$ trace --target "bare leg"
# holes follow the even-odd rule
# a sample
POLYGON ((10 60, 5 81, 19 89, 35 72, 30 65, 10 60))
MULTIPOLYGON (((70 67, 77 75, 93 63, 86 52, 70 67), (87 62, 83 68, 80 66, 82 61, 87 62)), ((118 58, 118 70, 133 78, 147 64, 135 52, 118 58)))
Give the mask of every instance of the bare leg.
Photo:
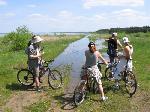
POLYGON ((104 94, 102 84, 99 84, 99 92, 101 95, 101 97, 104 97, 104 94))
POLYGON ((37 76, 35 79, 36 87, 39 87, 40 83, 39 82, 39 78, 37 76))

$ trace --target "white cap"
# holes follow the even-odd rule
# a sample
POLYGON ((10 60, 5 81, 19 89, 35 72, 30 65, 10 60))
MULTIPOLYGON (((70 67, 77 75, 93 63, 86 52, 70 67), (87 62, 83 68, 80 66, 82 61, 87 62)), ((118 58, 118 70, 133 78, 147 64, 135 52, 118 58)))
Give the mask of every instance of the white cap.
POLYGON ((37 43, 43 41, 43 40, 40 36, 36 36, 32 38, 31 42, 33 43, 37 43))
POLYGON ((115 31, 113 34, 112 32, 112 37, 117 37, 117 33, 115 31))
POLYGON ((123 37, 123 43, 127 43, 130 42, 128 38, 129 37, 123 37))

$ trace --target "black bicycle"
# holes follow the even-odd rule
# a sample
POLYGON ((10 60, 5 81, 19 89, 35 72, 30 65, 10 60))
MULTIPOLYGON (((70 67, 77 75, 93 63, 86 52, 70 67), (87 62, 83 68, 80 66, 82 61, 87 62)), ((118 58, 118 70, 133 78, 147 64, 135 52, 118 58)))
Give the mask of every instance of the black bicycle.
POLYGON ((85 76, 87 80, 81 80, 77 86, 76 87, 74 91, 74 95, 73 96, 74 102, 76 106, 80 105, 85 99, 87 95, 87 93, 91 92, 92 91, 95 93, 96 90, 98 90, 98 86, 96 84, 96 79, 93 74, 92 71, 87 68, 82 67, 84 68, 81 69, 86 70, 86 74, 83 76, 85 76))
MULTIPOLYGON (((62 77, 61 73, 57 70, 49 68, 48 66, 51 62, 55 61, 53 60, 47 61, 41 60, 39 70, 39 82, 40 80, 44 75, 48 75, 48 82, 49 86, 53 89, 57 89, 61 87, 62 87, 63 81, 62 82, 62 77)), ((35 79, 32 71, 27 68, 28 69, 22 69, 18 71, 17 76, 18 81, 24 86, 27 86, 28 87, 33 85, 35 81, 35 79)))
MULTIPOLYGON (((125 83, 125 87, 127 91, 127 92, 130 96, 131 98, 133 94, 134 95, 137 89, 137 81, 135 75, 132 71, 128 71, 127 66, 127 64, 126 64, 124 72, 123 70, 120 75, 122 81, 123 80, 125 83)), ((105 78, 110 81, 113 81, 109 78, 113 76, 112 72, 113 73, 114 73, 117 65, 119 62, 120 61, 116 62, 112 64, 110 64, 110 65, 107 69, 106 67, 105 74, 105 78)), ((127 62, 128 64, 128 61, 127 62)))

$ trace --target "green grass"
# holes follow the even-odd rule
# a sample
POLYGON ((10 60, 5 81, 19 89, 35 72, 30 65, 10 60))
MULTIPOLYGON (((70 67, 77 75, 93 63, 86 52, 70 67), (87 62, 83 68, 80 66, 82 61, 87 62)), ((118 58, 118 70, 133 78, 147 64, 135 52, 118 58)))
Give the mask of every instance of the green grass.
MULTIPOLYGON (((94 111, 95 112, 140 112, 144 111, 143 108, 147 108, 148 109, 150 101, 150 74, 149 76, 150 68, 150 63, 149 56, 150 52, 149 48, 150 38, 150 33, 135 33, 131 34, 127 34, 127 37, 128 35, 130 41, 134 48, 133 61, 134 67, 135 65, 134 73, 136 73, 136 77, 139 85, 138 89, 135 95, 131 98, 128 97, 130 96, 126 93, 123 83, 120 90, 118 91, 114 91, 109 87, 114 84, 103 80, 103 84, 105 89, 106 96, 110 98, 105 102, 98 101, 100 97, 99 94, 91 94, 93 93, 88 94, 88 98, 78 107, 74 109, 74 111, 81 112, 86 112, 84 111, 90 112, 94 111)), ((11 83, 17 83, 16 78, 16 73, 18 72, 12 69, 15 66, 20 66, 23 62, 25 65, 26 61, 26 55, 22 52, 24 51, 17 52, 17 54, 13 52, 4 52, 4 50, 0 51, 1 55, 0 56, 0 77, 2 81, 0 83, 0 105, 4 104, 4 103, 9 96, 13 93, 13 90, 17 91, 17 86, 13 87, 11 83)), ((57 91, 52 91, 50 89, 47 93, 47 99, 45 99, 27 107, 25 107, 26 112, 27 111, 35 112, 37 111, 42 112, 48 109, 53 110, 52 102, 55 101, 55 103, 56 107, 60 109, 63 100, 62 96, 65 89, 61 89, 57 91)), ((67 40, 63 41, 61 40, 59 41, 50 43, 46 42, 44 45, 46 53, 45 52, 44 56, 46 60, 51 59, 55 57, 71 42, 67 40), (58 45, 61 45, 61 47, 58 48, 58 45), (59 51, 54 51, 57 49, 59 51)), ((121 40, 121 38, 126 35, 124 34, 119 34, 121 40)), ((65 84, 70 80, 67 77, 65 84)), ((108 35, 107 36, 103 35, 103 37, 107 37, 108 35)), ((0 43, 0 47, 2 46, 0 43)), ((75 40, 70 40, 73 41, 75 40)), ((68 74, 70 73, 65 73, 68 74)))
POLYGON ((70 78, 70 74, 71 70, 70 66, 67 66, 63 67, 64 76, 63 81, 63 88, 56 90, 48 89, 46 96, 46 99, 42 99, 41 97, 42 101, 40 99, 40 101, 33 104, 27 107, 24 108, 25 112, 46 112, 47 110, 52 111, 57 107, 57 108, 61 108, 60 107, 63 102, 63 98, 62 97, 64 93, 64 90, 67 85, 69 82, 70 78))
MULTIPOLYGON (((1 78, 0 85, 0 106, 4 105, 4 104, 14 91, 19 91, 19 88, 16 76, 17 72, 18 71, 12 68, 16 67, 18 68, 21 67, 27 67, 26 60, 27 62, 27 56, 24 52, 24 50, 22 50, 18 52, 9 52, 8 49, 9 46, 1 44, 2 40, 1 38, 0 40, 0 59, 0 80, 1 78)), ((44 58, 45 60, 49 60, 54 58, 62 52, 69 44, 70 43, 81 38, 81 36, 73 36, 67 39, 64 39, 62 38, 56 41, 48 42, 43 43, 45 54, 44 53, 44 58)))
MULTIPOLYGON (((127 95, 123 82, 121 88, 119 91, 113 91, 110 87, 115 83, 111 82, 103 81, 103 86, 105 89, 106 96, 110 97, 109 98, 106 102, 100 102, 99 99, 100 98, 99 94, 91 94, 93 93, 88 94, 88 98, 85 101, 85 102, 75 109, 75 111, 80 112, 86 112, 84 111, 90 112, 94 111, 95 112, 143 112, 147 110, 148 111, 150 110, 149 106, 150 100, 150 74, 149 76, 150 68, 150 61, 149 56, 150 52, 149 48, 150 38, 150 33, 141 33, 123 34, 119 33, 119 39, 120 39, 125 36, 128 36, 130 41, 134 48, 133 58, 134 72, 136 76, 139 86, 135 95, 131 98, 130 99, 128 93, 127 95)), ((108 36, 104 36, 104 38, 106 37, 108 36)), ((103 74, 104 76, 104 72, 103 70, 103 74)))

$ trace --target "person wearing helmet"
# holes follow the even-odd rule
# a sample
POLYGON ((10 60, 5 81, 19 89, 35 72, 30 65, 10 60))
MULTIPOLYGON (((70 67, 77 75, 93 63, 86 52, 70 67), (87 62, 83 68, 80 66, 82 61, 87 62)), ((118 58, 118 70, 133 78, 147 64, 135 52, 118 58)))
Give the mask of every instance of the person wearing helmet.
POLYGON ((123 37, 122 41, 123 40, 124 49, 123 47, 123 53, 118 55, 118 56, 120 60, 121 61, 117 64, 115 74, 114 72, 115 83, 115 87, 118 88, 119 88, 119 84, 118 86, 120 78, 119 74, 123 71, 124 71, 124 70, 127 65, 127 70, 130 71, 132 71, 132 61, 133 47, 130 43, 129 39, 127 37, 123 37))
POLYGON ((42 40, 43 42, 43 40, 40 36, 36 36, 34 35, 30 41, 30 45, 28 47, 28 63, 29 69, 33 72, 35 79, 36 87, 37 91, 40 91, 39 86, 40 85, 39 78, 39 61, 43 53, 40 52, 40 44, 42 40))
POLYGON ((103 58, 100 52, 96 50, 96 47, 94 42, 91 42, 88 44, 89 50, 86 50, 85 53, 86 60, 85 63, 85 67, 89 69, 87 70, 90 70, 93 74, 96 79, 98 85, 99 91, 99 92, 101 95, 101 100, 103 100, 103 101, 109 98, 107 97, 104 96, 104 95, 101 79, 102 75, 99 70, 97 65, 98 59, 100 59, 107 65, 108 65, 107 61, 103 58))

